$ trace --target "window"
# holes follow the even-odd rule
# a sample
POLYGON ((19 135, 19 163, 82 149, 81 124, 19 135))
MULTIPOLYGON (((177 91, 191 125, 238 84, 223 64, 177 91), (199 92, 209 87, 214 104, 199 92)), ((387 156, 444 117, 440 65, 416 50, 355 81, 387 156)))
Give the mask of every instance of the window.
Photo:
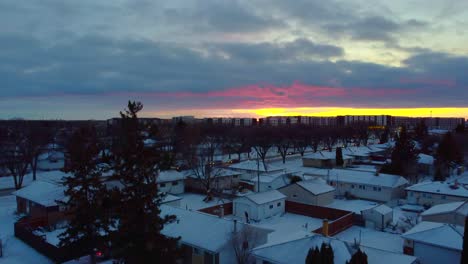
POLYGON ((442 195, 442 197, 441 198, 445 200, 446 199, 446 195, 442 195))
POLYGON ((409 194, 410 197, 413 197, 413 192, 410 191, 409 194))
POLYGON ((164 183, 160 183, 160 187, 166 187, 166 184, 164 183))
POLYGON ((178 185, 179 182, 177 181, 173 181, 175 182, 172 182, 173 187, 174 186, 178 185))
POLYGON ((293 197, 297 197, 297 195, 295 194, 293 194, 293 197))
POLYGON ((271 186, 268 186, 269 189, 271 189, 271 186))
POLYGON ((277 207, 280 207, 281 206, 281 202, 279 202, 278 204, 277 202, 277 207))
POLYGON ((351 188, 353 188, 354 190, 355 187, 353 183, 351 186, 351 188))
POLYGON ((273 205, 270 205, 269 208, 272 209, 273 209, 273 205))
POLYGON ((196 255, 201 255, 202 253, 202 251, 201 250, 197 248, 193 248, 193 254, 196 255))
POLYGON ((233 178, 236 179, 238 178, 238 175, 234 175, 233 178))

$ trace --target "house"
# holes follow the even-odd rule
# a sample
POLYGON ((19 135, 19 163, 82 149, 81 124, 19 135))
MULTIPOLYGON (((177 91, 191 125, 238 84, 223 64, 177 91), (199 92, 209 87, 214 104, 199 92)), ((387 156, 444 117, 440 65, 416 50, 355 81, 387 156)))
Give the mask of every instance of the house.
POLYGON ((165 225, 161 233, 170 237, 180 237, 180 242, 182 247, 183 263, 193 263, 232 264, 237 263, 232 243, 232 236, 237 232, 241 232, 244 228, 248 227, 255 232, 256 244, 261 245, 267 242, 267 237, 271 230, 264 229, 257 227, 207 214, 196 211, 186 210, 169 206, 161 205, 161 215, 175 215, 178 219, 171 223, 165 225))
POLYGON ((459 201, 466 201, 468 198, 468 190, 462 185, 457 182, 444 182, 436 181, 434 182, 427 182, 416 184, 406 188, 407 194, 407 202, 410 204, 416 204, 426 206, 431 206, 439 204, 454 202, 459 201))
POLYGON ((423 264, 450 263, 459 263, 463 246, 463 227, 444 223, 426 222, 421 222, 410 230, 402 235, 404 239, 404 253, 418 257, 423 264))
POLYGON ((255 248, 252 253, 256 259, 256 264, 264 264, 268 263, 281 264, 304 263, 308 253, 309 249, 317 247, 320 248, 323 243, 329 244, 333 248, 334 258, 334 263, 347 263, 359 247, 361 251, 365 252, 368 258, 368 263, 392 264, 396 263, 401 264, 413 264, 417 263, 417 258, 415 257, 364 246, 360 246, 353 244, 334 238, 328 237, 324 237, 320 235, 312 235, 307 237, 287 241, 274 244, 269 243, 255 248))
POLYGON ((429 209, 421 213, 422 221, 428 221, 433 222, 453 224, 461 226, 465 226, 465 219, 468 215, 468 202, 455 202, 436 205, 433 206, 429 209))
POLYGON ((290 184, 293 173, 288 173, 281 171, 280 172, 267 174, 258 176, 254 176, 248 181, 246 181, 254 186, 254 190, 258 192, 259 191, 264 192, 262 191, 275 190, 290 184))
POLYGON ((262 175, 276 174, 281 172, 285 170, 284 169, 268 164, 264 165, 261 160, 248 160, 242 162, 230 165, 229 168, 230 169, 241 173, 241 179, 244 180, 250 180, 253 176, 262 175))
POLYGON ((162 192, 173 194, 179 194, 184 193, 185 186, 184 185, 184 181, 185 177, 184 174, 175 170, 168 170, 166 171, 161 171, 158 176, 157 180, 159 191, 162 192))
POLYGON ((419 173, 427 175, 433 175, 434 173, 434 157, 426 154, 421 153, 419 154, 418 155, 418 169, 419 173))
POLYGON ((300 181, 278 189, 282 193, 287 196, 286 200, 301 203, 312 205, 321 206, 329 204, 333 202, 334 198, 335 188, 329 185, 324 181, 320 179, 316 180, 300 181))
POLYGON ((395 201, 403 197, 405 193, 405 189, 408 184, 408 181, 402 177, 397 175, 385 174, 375 172, 354 170, 338 169, 334 169, 330 170, 311 171, 304 173, 304 177, 308 178, 317 176, 327 181, 327 183, 335 188, 335 194, 339 196, 348 196, 363 199, 382 202, 386 203, 395 201))
POLYGON ((166 194, 161 202, 161 204, 167 205, 169 206, 180 207, 181 202, 182 198, 180 197, 169 194, 166 194))
POLYGON ((251 220, 259 221, 277 214, 283 214, 285 211, 285 204, 286 196, 280 192, 276 190, 272 190, 270 191, 250 194, 236 199, 233 202, 233 214, 237 217, 244 219, 248 222, 251 220))
POLYGON ((37 180, 32 182, 27 186, 12 193, 16 196, 17 204, 17 213, 24 214, 32 219, 36 219, 40 220, 43 226, 52 226, 64 219, 64 210, 59 205, 57 201, 65 201, 66 197, 64 193, 66 189, 63 185, 45 181, 37 180))
MULTIPOLYGON (((306 155, 302 158, 303 166, 306 167, 327 168, 331 168, 336 167, 336 155, 335 151, 329 152, 331 151, 321 151, 306 155)), ((351 164, 352 162, 352 157, 347 155, 343 154, 343 167, 345 167, 351 164)))
POLYGON ((384 204, 382 204, 375 207, 361 211, 361 214, 365 222, 365 226, 369 228, 373 228, 377 229, 382 230, 390 224, 393 220, 393 209, 384 204))
MULTIPOLYGON (((219 191, 235 189, 239 185, 241 172, 236 171, 222 168, 214 168, 212 174, 212 184, 211 188, 219 191)), ((191 171, 186 172, 187 177, 185 182, 187 189, 191 190, 200 191, 205 191, 205 187, 203 185, 203 181, 198 177, 191 171)))
POLYGON ((59 170, 64 168, 65 160, 65 156, 63 152, 56 150, 50 150, 46 152, 39 155, 37 165, 37 170, 40 171, 44 171, 59 170))

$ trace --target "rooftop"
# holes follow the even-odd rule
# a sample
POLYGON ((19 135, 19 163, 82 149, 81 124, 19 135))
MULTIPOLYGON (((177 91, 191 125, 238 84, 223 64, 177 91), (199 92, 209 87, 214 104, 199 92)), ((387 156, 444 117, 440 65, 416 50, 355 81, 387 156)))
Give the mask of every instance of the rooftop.
POLYGON ((295 183, 309 192, 315 195, 326 193, 330 192, 335 191, 335 188, 323 182, 321 182, 317 180, 309 180, 305 181, 300 181, 295 183))
MULTIPOLYGON (((317 152, 308 154, 303 157, 305 159, 312 159, 327 160, 336 159, 336 152, 334 151, 319 151, 317 152)), ((343 159, 350 159, 353 157, 349 156, 348 156, 343 153, 343 159)))
POLYGON ((266 164, 267 170, 266 168, 266 171, 261 160, 258 161, 258 164, 256 160, 248 160, 242 162, 230 165, 229 168, 240 170, 251 171, 255 171, 259 170, 259 171, 264 172, 279 171, 284 169, 268 164, 266 164))
POLYGON ((67 189, 62 185, 53 183, 39 180, 35 180, 27 186, 21 189, 16 191, 13 193, 15 196, 23 198, 34 202, 46 207, 54 206, 58 205, 56 201, 64 201, 65 197, 64 191, 67 189))
POLYGON ((464 204, 468 204, 467 202, 451 202, 453 203, 448 203, 436 205, 433 206, 429 209, 425 211, 420 215, 424 216, 440 214, 455 212, 461 209, 461 213, 465 215, 468 213, 466 209, 468 206, 463 206, 464 204))
POLYGON ((417 225, 407 232, 402 235, 403 238, 423 243, 445 248, 458 250, 461 251, 463 246, 463 227, 444 223, 427 222, 423 221, 417 225))
POLYGON ((168 170, 166 171, 160 171, 159 176, 158 174, 157 182, 167 182, 181 180, 185 179, 185 177, 183 173, 176 170, 168 170))
POLYGON ((259 205, 275 201, 286 198, 286 196, 280 192, 276 190, 271 190, 265 192, 255 193, 244 196, 242 197, 246 198, 259 205))
POLYGON ((434 182, 426 182, 413 185, 406 188, 407 191, 412 191, 429 193, 449 195, 452 196, 456 196, 468 198, 468 191, 463 185, 459 185, 455 188, 456 184, 451 182, 443 182, 438 181, 434 182))

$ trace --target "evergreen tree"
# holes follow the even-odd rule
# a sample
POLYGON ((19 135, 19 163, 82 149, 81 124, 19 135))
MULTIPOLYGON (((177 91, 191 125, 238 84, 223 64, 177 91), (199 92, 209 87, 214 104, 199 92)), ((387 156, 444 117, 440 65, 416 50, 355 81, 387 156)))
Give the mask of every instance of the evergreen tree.
POLYGON ((405 127, 402 127, 401 131, 397 137, 395 145, 391 155, 391 163, 383 166, 381 172, 386 173, 401 175, 412 181, 417 174, 416 166, 417 166, 418 155, 413 142, 410 138, 405 127))
POLYGON ((321 256, 319 248, 316 246, 314 249, 310 248, 307 255, 305 263, 308 264, 321 264, 321 256))
POLYGON ((64 183, 67 188, 65 194, 68 199, 60 204, 66 208, 69 213, 70 218, 66 229, 63 233, 59 235, 60 241, 60 246, 68 247, 72 247, 73 251, 89 255, 91 263, 96 263, 95 254, 95 249, 102 249, 106 247, 106 236, 110 225, 108 212, 103 205, 106 199, 107 193, 105 185, 101 181, 102 172, 98 165, 98 159, 99 149, 95 131, 92 127, 83 127, 73 134, 70 141, 67 146, 66 157, 68 161, 65 170, 73 175, 66 178, 64 183))
POLYGON ((344 165, 343 155, 342 153, 342 149, 341 147, 337 147, 336 150, 336 166, 341 167, 344 165))
POLYGON ((122 124, 120 139, 120 146, 114 154, 114 177, 120 181, 123 186, 115 196, 117 225, 116 230, 111 233, 112 250, 113 256, 122 263, 134 264, 155 263, 175 263, 178 255, 177 239, 167 237, 161 234, 164 225, 175 220, 175 216, 171 215, 161 216, 160 205, 164 195, 158 192, 157 180, 158 172, 158 159, 153 149, 145 148, 140 133, 137 114, 144 106, 138 102, 129 102, 125 112, 121 112, 122 124))
POLYGON ((388 127, 385 127, 385 129, 381 135, 380 138, 380 142, 378 143, 382 144, 387 143, 389 139, 390 133, 390 131, 388 127))
POLYGON ((330 244, 322 243, 320 251, 321 259, 321 264, 333 264, 334 262, 334 255, 333 250, 330 244))
POLYGON ((348 264, 368 264, 367 255, 359 249, 358 250, 358 251, 353 254, 350 260, 350 261, 345 262, 348 264))
POLYGON ((448 132, 444 136, 437 149, 436 154, 436 163, 435 161, 436 168, 436 172, 435 179, 443 181, 450 173, 450 168, 453 163, 457 164, 461 164, 463 160, 463 157, 457 143, 456 142, 452 135, 452 133, 448 132))
POLYGON ((426 125, 424 120, 421 120, 421 122, 417 124, 414 130, 415 134, 415 139, 419 142, 423 141, 428 135, 428 129, 426 125))

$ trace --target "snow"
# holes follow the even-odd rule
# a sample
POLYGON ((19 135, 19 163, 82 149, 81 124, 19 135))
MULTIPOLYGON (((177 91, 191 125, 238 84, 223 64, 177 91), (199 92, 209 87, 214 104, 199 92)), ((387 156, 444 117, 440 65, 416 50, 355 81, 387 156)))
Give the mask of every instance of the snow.
POLYGON ((184 174, 178 171, 174 170, 168 170, 166 171, 161 171, 158 176, 157 181, 159 183, 165 182, 169 182, 181 180, 185 179, 185 178, 184 174))
POLYGON ((236 164, 230 165, 229 168, 238 170, 251 171, 255 171, 259 170, 259 171, 264 172, 279 171, 284 169, 268 164, 266 164, 267 169, 266 171, 261 160, 258 161, 259 163, 258 162, 257 164, 257 160, 248 160, 236 164))
MULTIPOLYGON (((193 211, 185 210, 178 208, 162 205, 161 208, 161 215, 174 215, 178 218, 175 222, 165 225, 162 234, 171 237, 181 237, 181 241, 187 244, 195 246, 213 252, 219 252, 224 245, 229 242, 232 233, 234 229, 234 221, 227 220, 219 217, 193 211)), ((241 223, 237 223, 237 230, 241 230, 245 225, 241 223)))
POLYGON ((434 182, 427 182, 416 184, 406 188, 407 191, 423 192, 428 193, 440 194, 452 196, 457 196, 461 197, 468 198, 468 191, 464 186, 460 185, 455 189, 454 190, 451 186, 455 185, 453 184, 455 183, 448 182, 442 182, 438 181, 434 182))
POLYGON ((333 249, 334 255, 334 263, 343 264, 352 257, 347 246, 344 242, 331 238, 325 237, 318 235, 312 236, 274 245, 262 246, 254 249, 253 253, 255 257, 273 263, 304 263, 308 252, 310 248, 321 247, 322 243, 329 243, 333 249))
POLYGON ((416 263, 417 258, 413 256, 405 255, 403 254, 390 252, 370 247, 360 246, 361 251, 365 252, 367 256, 368 263, 391 264, 396 264, 394 263, 403 264, 412 264, 416 263))
MULTIPOLYGON (((310 159, 327 160, 334 160, 336 159, 336 155, 335 151, 319 151, 317 152, 308 154, 303 157, 305 159, 310 159)), ((344 160, 348 159, 352 159, 352 157, 348 156, 343 154, 343 158, 344 160)))
POLYGON ((322 182, 318 182, 317 180, 309 180, 305 181, 300 181, 295 183, 311 193, 315 195, 317 195, 333 191, 336 189, 327 184, 322 182))
POLYGON ((424 207, 419 205, 407 204, 403 205, 401 207, 402 210, 413 212, 422 212, 424 211, 424 207))
POLYGON ((408 183, 408 181, 402 177, 397 175, 385 174, 381 173, 377 175, 371 172, 360 171, 340 169, 331 169, 327 180, 341 182, 353 183, 370 185, 386 187, 394 188, 408 183))
POLYGON ((276 190, 273 190, 269 191, 250 194, 243 197, 244 198, 246 198, 259 205, 267 203, 272 202, 286 198, 286 196, 280 192, 276 190))
POLYGON ((420 215, 424 216, 438 214, 448 213, 456 211, 459 208, 464 204, 467 202, 451 202, 453 203, 449 203, 432 206, 431 208, 425 211, 420 215))
POLYGON ((379 213, 383 215, 385 215, 393 212, 393 209, 384 204, 382 204, 372 209, 379 213))
POLYGON ((459 226, 452 225, 444 223, 426 222, 421 222, 406 233, 401 236, 406 239, 415 241, 440 247, 458 250, 462 251, 463 237, 463 227, 459 226))
POLYGON ((168 194, 166 194, 162 202, 163 203, 167 203, 172 202, 177 200, 181 200, 183 198, 174 195, 168 194))
MULTIPOLYGON (((54 183, 58 183, 62 181, 63 177, 68 176, 71 174, 67 174, 61 171, 56 170, 54 171, 44 171, 46 172, 38 171, 37 174, 37 180, 40 180, 54 183)), ((12 176, 8 176, 4 177, 0 177, 0 190, 5 189, 13 189, 15 188, 14 181, 12 176)), ((33 180, 32 173, 29 173, 24 176, 23 183, 23 187, 27 186, 28 185, 33 182, 33 180)))
POLYGON ((429 165, 433 165, 434 163, 434 157, 426 154, 420 153, 418 156, 419 160, 418 158, 418 163, 423 164, 429 165))
POLYGON ((403 240, 400 235, 377 231, 372 229, 365 228, 356 226, 353 226, 340 233, 334 236, 339 239, 350 243, 354 243, 356 241, 360 241, 360 245, 365 246, 371 247, 392 252, 398 253, 402 253, 403 249, 403 240))
POLYGON ((364 200, 355 200, 335 199, 332 203, 325 206, 326 207, 338 209, 347 211, 351 211, 359 215, 361 214, 361 211, 369 209, 374 208, 379 204, 375 202, 364 200))
POLYGON ((66 231, 66 228, 62 228, 60 229, 56 229, 52 231, 47 231, 39 229, 33 231, 34 234, 40 236, 44 236, 45 240, 50 244, 58 247, 60 242, 60 240, 59 235, 66 231))
POLYGON ((0 257, 0 264, 28 264, 32 263, 37 264, 52 264, 53 262, 33 249, 14 236, 14 224, 17 220, 17 216, 15 215, 16 207, 16 197, 11 195, 10 196, 0 197, 0 238, 3 244, 3 257, 0 257))
POLYGON ((64 191, 67 189, 64 186, 40 180, 37 180, 28 185, 28 186, 14 192, 13 193, 14 195, 34 202, 46 207, 54 206, 58 205, 56 201, 64 201, 65 197, 64 191))
POLYGON ((202 200, 206 198, 206 195, 197 194, 191 193, 183 193, 185 194, 181 194, 177 195, 181 198, 180 204, 180 208, 191 210, 199 210, 204 208, 211 207, 217 205, 226 203, 231 202, 230 200, 226 199, 220 199, 215 197, 212 201, 206 202, 202 200))

